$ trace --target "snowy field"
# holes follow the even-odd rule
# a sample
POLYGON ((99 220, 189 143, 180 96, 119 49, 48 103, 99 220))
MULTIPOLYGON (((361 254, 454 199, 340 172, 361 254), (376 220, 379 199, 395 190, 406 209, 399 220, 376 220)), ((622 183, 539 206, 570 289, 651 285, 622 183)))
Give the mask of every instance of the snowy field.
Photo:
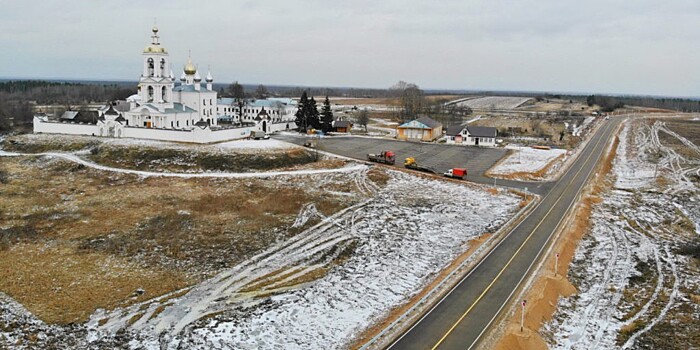
POLYGON ((580 125, 573 126, 572 131, 572 135, 575 136, 582 136, 582 133, 586 130, 591 126, 593 121, 595 121, 596 118, 592 116, 588 116, 590 117, 586 117, 580 125))
POLYGON ((483 97, 465 100, 457 103, 457 105, 462 106, 466 106, 473 109, 514 109, 533 99, 532 98, 522 97, 510 97, 490 96, 487 97, 483 97))
POLYGON ((614 167, 614 188, 605 194, 592 213, 592 227, 577 249, 570 268, 569 279, 577 286, 578 294, 560 300, 554 319, 543 327, 543 331, 551 349, 680 349, 697 348, 700 307, 692 298, 700 292, 700 274, 688 257, 677 253, 678 247, 698 237, 700 220, 699 177, 692 179, 700 168, 700 149, 691 141, 668 128, 665 122, 649 122, 642 120, 626 123, 620 135, 620 143, 614 167), (684 156, 660 141, 661 137, 687 146, 691 152, 684 156), (656 156, 659 164, 655 172, 656 156))
MULTIPOLYGON (((468 241, 482 233, 494 231, 516 211, 519 198, 511 195, 492 195, 474 188, 392 172, 392 178, 384 189, 365 185, 365 191, 374 193, 372 199, 326 219, 321 223, 253 258, 195 287, 183 297, 172 299, 165 303, 154 301, 109 313, 97 312, 91 322, 90 339, 109 338, 124 328, 135 335, 131 346, 148 348, 179 347, 258 349, 321 349, 336 348, 351 341, 359 332, 419 291, 437 273, 468 247, 468 241), (289 288, 285 282, 321 268, 329 269, 325 276, 318 280, 289 288), (329 267, 329 258, 322 258, 349 247, 353 247, 353 254, 342 264, 329 267), (257 298, 255 293, 245 292, 252 282, 269 280, 263 292, 273 293, 270 298, 257 298), (103 319, 109 320, 102 326, 96 326, 103 319), (154 315, 161 305, 166 308, 154 315), (139 319, 130 325, 136 315, 139 319)), ((301 222, 309 211, 300 212, 301 222)))
MULTIPOLYGON (((326 218, 312 204, 302 208, 293 226, 303 227, 310 218, 321 218, 320 222, 200 284, 181 291, 122 309, 96 311, 86 325, 73 325, 65 343, 73 347, 122 347, 134 349, 190 349, 323 349, 338 348, 348 344, 363 330, 417 293, 454 259, 468 248, 470 240, 485 232, 494 232, 517 211, 520 198, 509 193, 491 194, 480 188, 414 176, 392 170, 386 186, 380 187, 368 180, 366 169, 349 174, 310 174, 320 186, 341 177, 354 182, 368 200, 326 218)), ((44 344, 56 339, 61 343, 67 332, 65 327, 49 326, 34 318, 20 306, 0 294, 4 312, 0 323, 29 325, 6 330, 0 326, 0 346, 26 336, 29 328, 44 344)))
POLYGON ((514 151, 509 156, 501 161, 488 171, 489 174, 495 176, 512 176, 520 178, 528 178, 530 179, 543 178, 556 171, 557 167, 566 156, 568 150, 560 149, 556 149, 544 150, 521 146, 513 145, 509 145, 505 147, 514 151), (546 168, 555 161, 557 162, 548 169, 546 168), (541 174, 545 169, 547 174, 541 174))

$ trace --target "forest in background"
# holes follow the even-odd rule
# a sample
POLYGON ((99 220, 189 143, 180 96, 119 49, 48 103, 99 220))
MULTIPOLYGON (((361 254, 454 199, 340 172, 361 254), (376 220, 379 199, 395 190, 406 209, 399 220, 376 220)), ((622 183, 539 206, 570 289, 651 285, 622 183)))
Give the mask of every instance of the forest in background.
MULTIPOLYGON (((213 85, 221 97, 233 97, 239 93, 248 97, 262 98, 274 96, 298 98, 305 92, 310 96, 365 97, 398 97, 401 101, 400 119, 404 120, 418 114, 444 114, 443 110, 433 111, 436 107, 425 103, 422 96, 435 94, 521 96, 539 98, 560 98, 580 101, 593 105, 599 105, 603 111, 610 111, 627 106, 634 106, 673 110, 684 112, 700 112, 700 100, 696 99, 648 96, 600 95, 580 95, 527 92, 453 90, 422 90, 415 84, 402 81, 386 89, 337 87, 316 87, 239 84, 235 82, 231 84, 218 83, 213 85), (233 85, 241 91, 232 90, 233 85)), ((124 99, 136 92, 136 82, 49 81, 45 80, 9 80, 0 82, 0 132, 7 132, 14 129, 25 129, 31 125, 35 106, 40 105, 59 105, 64 110, 79 109, 88 104, 124 99)), ((456 114, 469 114, 470 111, 455 111, 456 114)))

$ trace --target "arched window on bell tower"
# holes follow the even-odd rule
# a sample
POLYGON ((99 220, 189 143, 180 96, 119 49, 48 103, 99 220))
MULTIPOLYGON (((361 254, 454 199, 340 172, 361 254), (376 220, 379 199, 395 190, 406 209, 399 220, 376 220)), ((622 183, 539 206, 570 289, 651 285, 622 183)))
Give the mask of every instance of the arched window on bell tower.
POLYGON ((161 77, 165 77, 169 74, 166 71, 166 61, 163 57, 160 61, 160 75, 161 77))
POLYGON ((162 93, 161 98, 163 102, 168 102, 167 99, 167 89, 164 85, 162 88, 162 93))
POLYGON ((148 76, 153 77, 154 75, 154 62, 153 58, 148 58, 148 76))
POLYGON ((148 85, 148 102, 153 102, 154 94, 154 90, 153 86, 148 85))

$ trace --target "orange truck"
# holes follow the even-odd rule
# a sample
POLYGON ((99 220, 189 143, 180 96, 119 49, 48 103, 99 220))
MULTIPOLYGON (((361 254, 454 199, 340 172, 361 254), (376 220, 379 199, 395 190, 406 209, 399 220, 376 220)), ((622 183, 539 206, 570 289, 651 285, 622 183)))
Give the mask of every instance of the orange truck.
POLYGON ((464 168, 453 168, 448 170, 448 171, 444 173, 444 176, 452 178, 461 179, 465 179, 463 178, 467 176, 467 170, 464 168))

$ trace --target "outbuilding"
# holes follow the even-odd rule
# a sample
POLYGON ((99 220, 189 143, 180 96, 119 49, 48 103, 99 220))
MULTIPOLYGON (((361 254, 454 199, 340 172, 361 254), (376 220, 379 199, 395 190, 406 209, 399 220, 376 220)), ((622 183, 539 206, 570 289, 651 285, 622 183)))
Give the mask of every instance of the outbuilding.
POLYGON ((418 141, 432 141, 442 136, 443 127, 442 124, 428 117, 424 117, 402 124, 396 128, 398 133, 397 139, 401 140, 418 141))
POLYGON ((342 133, 349 133, 353 126, 352 122, 344 120, 337 120, 333 122, 333 129, 335 132, 342 133))

